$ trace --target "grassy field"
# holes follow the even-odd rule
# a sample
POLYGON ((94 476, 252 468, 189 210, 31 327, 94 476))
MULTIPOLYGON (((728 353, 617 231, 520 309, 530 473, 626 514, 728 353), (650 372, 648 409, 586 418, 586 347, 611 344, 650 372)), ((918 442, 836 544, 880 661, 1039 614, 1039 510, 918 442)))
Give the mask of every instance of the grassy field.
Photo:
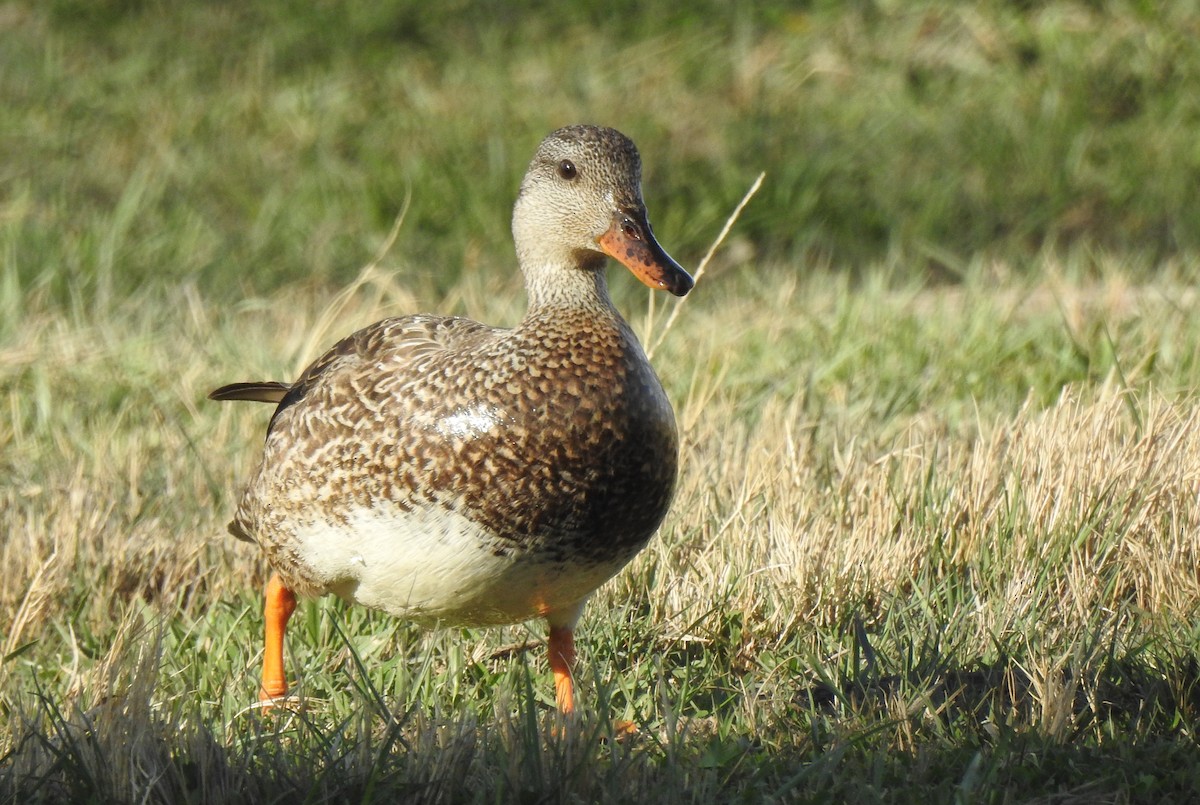
POLYGON ((400 5, 80 3, 62 1, 0 7, 0 127, 0 273, 0 802, 1190 802, 1200 798, 1200 324, 1197 121, 1200 15, 1192 5, 978 4, 899 11, 886 4, 690 6, 657 2, 526 14, 520 5, 430 12, 400 5), (223 528, 260 447, 267 409, 206 402, 206 391, 229 380, 290 376, 339 336, 388 314, 434 310, 511 325, 523 310, 506 227, 517 180, 535 143, 551 127, 581 119, 618 125, 641 144, 655 232, 682 263, 694 266, 755 174, 768 177, 687 301, 659 300, 613 269, 614 296, 647 343, 680 419, 684 462, 675 506, 651 547, 593 598, 579 630, 584 718, 564 727, 555 716, 540 626, 429 631, 332 601, 302 603, 288 645, 297 706, 265 713, 255 708, 264 562, 223 528), (638 733, 617 740, 616 721, 634 721, 638 733))

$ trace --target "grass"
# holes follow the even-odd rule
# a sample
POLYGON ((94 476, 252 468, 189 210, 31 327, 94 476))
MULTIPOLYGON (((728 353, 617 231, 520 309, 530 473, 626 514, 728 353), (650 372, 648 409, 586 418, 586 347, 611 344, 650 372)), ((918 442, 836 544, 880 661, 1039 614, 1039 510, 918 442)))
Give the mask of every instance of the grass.
POLYGON ((524 13, 384 5, 58 3, 0 8, 4 140, 0 144, 0 802, 585 801, 1193 802, 1200 794, 1198 665, 1200 350, 1194 131, 1197 15, 1190 5, 975 3, 901 10, 877 3, 684 7, 657 2, 524 13), (522 311, 506 226, 516 181, 538 137, 578 118, 615 123, 636 137, 647 161, 647 200, 661 240, 693 266, 759 169, 767 180, 681 310, 613 270, 614 295, 648 344, 667 332, 653 358, 676 408, 684 441, 681 485, 671 514, 653 543, 591 602, 580 629, 582 722, 557 724, 539 626, 429 631, 332 601, 305 602, 294 621, 287 662, 301 706, 268 714, 255 709, 263 560, 223 530, 262 438, 267 410, 205 402, 211 387, 246 377, 289 377, 337 337, 385 315, 434 310, 512 324, 522 311), (618 719, 636 722, 638 735, 616 740, 618 719))
POLYGON ((194 282, 232 301, 300 280, 340 287, 373 253, 409 194, 408 269, 447 294, 465 269, 505 266, 509 204, 529 155, 545 131, 578 120, 618 123, 651 155, 646 184, 656 221, 685 252, 698 253, 753 177, 764 170, 770 178, 738 228, 738 248, 768 263, 827 262, 856 269, 891 260, 915 272, 951 278, 982 252, 1019 267, 1044 248, 1100 247, 1124 252, 1145 266, 1200 249, 1200 158, 1192 135, 1200 118, 1200 52, 1193 45, 1200 23, 1194 4, 1085 3, 909 5, 762 2, 750 4, 644 2, 597 6, 575 3, 550 9, 488 3, 427 11, 411 3, 352 4, 272 2, 243 8, 230 4, 58 1, 8 4, 1 21, 9 45, 0 56, 0 126, 12 133, 0 146, 4 233, 22 285, 92 305, 123 297, 148 282, 194 282))
MULTIPOLYGON (((954 286, 926 287, 875 273, 863 284, 820 271, 804 278, 732 271, 699 287, 656 356, 685 434, 683 484, 663 532, 631 567, 597 594, 580 629, 586 717, 576 732, 556 733, 544 654, 520 647, 541 637, 538 626, 431 632, 330 601, 303 604, 289 650, 304 709, 265 716, 254 709, 263 565, 253 551, 222 532, 265 425, 253 409, 202 404, 203 393, 236 366, 275 377, 294 369, 326 302, 304 291, 283 292, 274 306, 221 307, 183 290, 173 300, 177 329, 156 332, 158 308, 133 304, 120 315, 89 323, 54 310, 33 311, 2 355, 10 416, 5 453, 3 580, 5 737, 0 793, 9 798, 280 800, 641 800, 669 789, 675 801, 782 799, 1187 801, 1200 785, 1194 734, 1198 713, 1196 620, 1200 458, 1194 439, 1198 294, 1166 272, 1153 284, 1131 284, 1115 264, 1103 278, 1070 279, 1070 266, 1043 265, 1052 279, 996 284, 996 268, 954 286), (641 734, 623 742, 609 740, 614 718, 634 720, 641 734)), ((352 327, 413 304, 384 274, 339 302, 338 327, 352 327)), ((517 300, 468 291, 461 304, 481 319, 505 321, 518 315, 517 300)))

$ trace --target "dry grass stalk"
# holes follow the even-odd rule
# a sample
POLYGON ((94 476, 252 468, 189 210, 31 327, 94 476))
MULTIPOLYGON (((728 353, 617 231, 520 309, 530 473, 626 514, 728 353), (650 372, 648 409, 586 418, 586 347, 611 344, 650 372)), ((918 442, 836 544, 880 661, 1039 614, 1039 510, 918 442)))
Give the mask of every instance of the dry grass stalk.
MULTIPOLYGON (((765 172, 761 172, 727 218, 724 225, 695 270, 693 277, 697 284, 705 272, 708 264, 733 227, 745 207, 760 188, 766 176, 765 172)), ((649 342, 646 351, 647 356, 652 358, 656 351, 673 327, 682 305, 686 301, 686 297, 675 305, 662 328, 653 341, 649 342)), ((654 329, 654 304, 658 294, 652 291, 649 297, 649 310, 647 316, 647 332, 652 333, 654 329)))

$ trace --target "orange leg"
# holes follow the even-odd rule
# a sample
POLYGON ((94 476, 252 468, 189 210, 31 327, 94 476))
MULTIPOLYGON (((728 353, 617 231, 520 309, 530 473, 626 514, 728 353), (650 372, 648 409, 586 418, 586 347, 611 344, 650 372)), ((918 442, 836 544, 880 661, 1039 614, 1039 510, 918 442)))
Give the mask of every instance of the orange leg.
POLYGON ((574 688, 572 674, 572 668, 575 658, 575 652, 572 628, 551 625, 549 633, 549 658, 554 677, 557 707, 562 714, 570 714, 574 712, 574 688))
POLYGON ((266 588, 264 613, 265 629, 264 653, 259 700, 266 701, 285 696, 288 690, 283 657, 284 639, 287 623, 296 606, 296 598, 293 592, 285 587, 278 574, 272 573, 266 588))

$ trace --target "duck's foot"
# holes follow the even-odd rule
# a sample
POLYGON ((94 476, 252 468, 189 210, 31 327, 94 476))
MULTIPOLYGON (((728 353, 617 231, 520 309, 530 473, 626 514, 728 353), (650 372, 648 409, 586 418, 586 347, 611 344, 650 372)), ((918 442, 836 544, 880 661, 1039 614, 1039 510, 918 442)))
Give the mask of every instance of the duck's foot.
POLYGON ((614 740, 621 742, 631 739, 639 735, 640 731, 635 722, 624 720, 615 720, 612 724, 612 735, 614 740))

